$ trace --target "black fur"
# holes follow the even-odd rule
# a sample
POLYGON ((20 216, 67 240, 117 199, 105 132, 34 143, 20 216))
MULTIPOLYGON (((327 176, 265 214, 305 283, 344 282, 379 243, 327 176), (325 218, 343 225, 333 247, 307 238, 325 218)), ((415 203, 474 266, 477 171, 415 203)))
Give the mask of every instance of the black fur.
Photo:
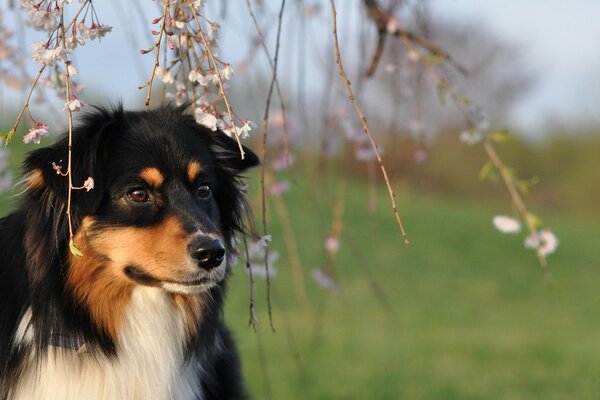
MULTIPOLYGON (((243 217, 248 208, 241 191, 240 172, 259 163, 256 155, 246 148, 246 158, 241 160, 236 142, 219 131, 215 132, 198 124, 180 108, 166 107, 146 112, 125 112, 120 106, 113 110, 98 108, 83 117, 81 123, 73 132, 73 185, 81 185, 89 175, 94 178, 95 188, 91 191, 73 190, 71 217, 74 231, 78 230, 84 217, 93 216, 101 226, 153 226, 172 214, 177 214, 183 220, 202 220, 209 228, 213 226, 225 242, 228 251, 233 251, 233 235, 244 228, 243 217), (168 205, 153 213, 137 210, 124 210, 118 203, 129 183, 142 167, 159 165, 166 171, 183 171, 183 162, 192 158, 200 159, 204 167, 203 174, 212 184, 214 203, 198 207, 191 199, 190 189, 182 185, 174 186, 165 194, 168 205)), ((84 341, 89 351, 116 357, 114 338, 95 324, 85 306, 66 288, 69 231, 65 213, 67 205, 67 178, 56 173, 51 163, 59 164, 64 172, 67 168, 68 142, 66 135, 52 146, 33 151, 27 158, 24 165, 25 176, 41 170, 44 183, 25 190, 19 207, 14 213, 0 220, 0 399, 6 399, 12 387, 18 385, 25 355, 35 346, 39 355, 51 344, 53 335, 61 334, 84 341), (14 346, 15 333, 23 313, 31 308, 34 339, 26 346, 14 346)), ((237 354, 232 340, 222 320, 222 305, 225 282, 221 282, 207 294, 212 300, 202 314, 200 328, 187 346, 187 356, 201 360, 207 372, 202 377, 202 385, 206 399, 233 399, 245 397, 237 354), (213 349, 216 335, 223 343, 220 349, 213 349)))

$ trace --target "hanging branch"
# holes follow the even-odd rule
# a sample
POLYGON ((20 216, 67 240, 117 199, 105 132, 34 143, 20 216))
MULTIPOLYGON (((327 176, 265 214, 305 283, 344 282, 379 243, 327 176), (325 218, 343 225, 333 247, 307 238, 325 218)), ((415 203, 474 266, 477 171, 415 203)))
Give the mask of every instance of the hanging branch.
POLYGON ((396 205, 395 194, 391 186, 389 178, 378 148, 374 140, 371 132, 367 124, 367 121, 353 93, 350 82, 346 74, 342 63, 337 32, 337 15, 335 5, 335 0, 330 0, 333 24, 333 33, 335 52, 336 62, 340 76, 341 76, 345 86, 347 96, 350 100, 359 118, 364 132, 367 136, 371 146, 374 152, 379 166, 385 181, 386 186, 390 199, 394 215, 398 224, 405 244, 409 244, 409 240, 396 205))
POLYGON ((389 34, 408 40, 429 51, 429 53, 437 57, 442 61, 446 61, 459 71, 463 76, 468 74, 466 69, 452 59, 450 55, 428 39, 421 37, 410 31, 401 28, 396 19, 391 15, 383 11, 376 0, 364 0, 364 4, 367 10, 368 17, 374 21, 377 28, 378 36, 378 42, 370 64, 365 73, 368 78, 373 75, 378 64, 383 48, 385 41, 385 37, 389 34))
MULTIPOLYGON (((14 134, 18 128, 25 111, 29 112, 29 104, 34 91, 42 74, 48 65, 49 64, 43 64, 40 68, 32 83, 25 101, 18 114, 14 124, 9 132, 2 135, 5 140, 4 146, 8 146, 11 141, 14 134)), ((74 16, 67 25, 66 28, 63 24, 63 10, 61 7, 61 24, 54 31, 50 33, 50 39, 58 29, 62 29, 63 46, 64 48, 65 38, 65 32, 67 31, 75 24, 81 13, 85 8, 91 4, 91 0, 85 0, 80 6, 74 16)))
MULTIPOLYGON (((149 110, 152 93, 153 82, 156 72, 156 71, 159 66, 159 59, 161 47, 162 39, 163 35, 165 31, 166 23, 170 14, 169 12, 170 6, 169 0, 166 0, 165 3, 161 26, 157 40, 151 48, 147 50, 140 50, 140 53, 146 54, 154 50, 156 51, 153 67, 149 78, 146 85, 148 89, 147 94, 145 101, 145 106, 146 110, 149 110)), ((144 87, 142 86, 140 89, 144 87)))
POLYGON ((225 94, 221 74, 214 56, 207 41, 198 18, 198 15, 196 10, 191 3, 191 0, 186 0, 191 11, 199 34, 209 60, 215 74, 217 76, 219 92, 219 97, 223 99, 225 105, 232 124, 235 138, 237 142, 240 153, 240 156, 242 160, 246 157, 240 139, 240 135, 234 121, 232 110, 227 97, 225 94))

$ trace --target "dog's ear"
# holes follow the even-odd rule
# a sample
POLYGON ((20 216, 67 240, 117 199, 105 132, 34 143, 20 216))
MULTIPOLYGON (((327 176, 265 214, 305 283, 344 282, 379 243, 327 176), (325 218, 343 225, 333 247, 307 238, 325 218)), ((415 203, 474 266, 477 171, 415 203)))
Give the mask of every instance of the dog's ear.
POLYGON ((213 151, 218 159, 227 167, 235 171, 240 172, 260 164, 260 159, 253 151, 244 146, 242 146, 244 153, 244 158, 242 159, 239 147, 237 140, 228 136, 218 129, 216 132, 212 132, 211 135, 214 143, 212 147, 213 151))
MULTIPOLYGON (((87 179, 91 177, 94 183, 93 190, 77 189, 72 192, 72 208, 80 215, 92 214, 97 210, 104 196, 104 186, 103 171, 101 167, 106 150, 107 137, 117 123, 122 112, 121 107, 115 112, 97 108, 93 112, 82 117, 83 123, 72 131, 72 153, 71 157, 72 183, 74 187, 82 187, 87 179)), ((24 166, 26 181, 31 189, 41 189, 49 191, 54 197, 66 203, 68 194, 68 179, 65 175, 68 169, 69 138, 65 135, 53 145, 33 151, 26 159, 24 166)))

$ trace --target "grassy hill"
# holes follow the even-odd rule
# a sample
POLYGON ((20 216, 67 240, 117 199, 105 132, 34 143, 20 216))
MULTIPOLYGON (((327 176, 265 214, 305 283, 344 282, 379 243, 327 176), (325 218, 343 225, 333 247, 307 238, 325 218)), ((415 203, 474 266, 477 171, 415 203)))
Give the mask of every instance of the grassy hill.
MULTIPOLYGON (((238 268, 231 284, 226 316, 236 333, 243 356, 246 377, 256 398, 264 398, 268 389, 272 399, 600 399, 600 312, 600 245, 600 225, 592 221, 574 220, 567 215, 550 216, 546 220, 562 241, 557 252, 548 258, 555 285, 548 285, 532 252, 523 248, 523 235, 509 236, 496 232, 491 225, 492 209, 466 202, 398 193, 411 243, 407 248, 403 245, 383 192, 379 193, 380 212, 370 216, 366 210, 367 188, 357 182, 348 185, 344 236, 335 268, 342 290, 337 295, 318 289, 306 271, 311 306, 300 305, 294 295, 293 276, 285 254, 277 264, 278 274, 273 281, 275 335, 269 330, 266 312, 264 283, 257 287, 261 324, 257 335, 247 327, 248 277, 238 268), (384 292, 389 310, 373 291, 367 270, 384 292), (265 363, 269 380, 265 384, 265 363)), ((304 179, 285 196, 305 271, 323 263, 324 252, 321 238, 329 227, 331 215, 304 179)), ((275 212, 271 212, 273 249, 285 249, 275 212)))

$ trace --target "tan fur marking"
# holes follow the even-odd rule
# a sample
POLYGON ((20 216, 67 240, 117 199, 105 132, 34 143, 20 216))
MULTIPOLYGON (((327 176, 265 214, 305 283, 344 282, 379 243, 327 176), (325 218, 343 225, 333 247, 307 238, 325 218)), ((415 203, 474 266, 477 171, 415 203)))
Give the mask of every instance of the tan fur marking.
POLYGON ((178 294, 173 294, 173 298, 175 302, 181 310, 184 315, 185 330, 186 336, 188 340, 195 336, 200 324, 203 303, 201 295, 190 296, 186 296, 178 294))
POLYGON ((44 179, 42 171, 39 169, 34 169, 23 178, 23 182, 25 183, 27 190, 34 190, 39 188, 44 185, 44 179))
POLYGON ((157 188, 161 186, 165 178, 163 174, 156 168, 152 167, 149 167, 142 170, 139 175, 141 179, 151 186, 157 188))
POLYGON ((116 341, 120 325, 134 285, 126 278, 122 276, 116 268, 112 265, 111 261, 107 259, 92 246, 87 236, 87 231, 93 223, 93 218, 85 217, 81 227, 76 234, 74 240, 76 245, 82 253, 83 257, 77 257, 69 252, 69 269, 67 280, 69 286, 74 297, 88 307, 93 319, 99 327, 116 341))
MULTIPOLYGON (((173 217, 168 218, 158 225, 145 228, 126 227, 120 228, 109 228, 95 232, 92 236, 87 235, 93 224, 93 218, 86 217, 74 238, 76 246, 82 251, 84 257, 76 257, 69 254, 70 269, 67 279, 75 298, 87 305, 95 321, 116 341, 118 329, 123 320, 124 310, 130 298, 131 292, 135 284, 124 274, 123 269, 132 264, 159 280, 179 282, 189 280, 196 276, 197 267, 187 252, 188 237, 180 221, 173 217)), ((188 334, 193 334, 200 317, 200 299, 179 303, 186 316, 188 334)))
POLYGON ((193 183, 197 178, 200 173, 202 172, 203 168, 202 164, 200 162, 196 161, 191 161, 188 165, 187 172, 189 181, 193 183))

